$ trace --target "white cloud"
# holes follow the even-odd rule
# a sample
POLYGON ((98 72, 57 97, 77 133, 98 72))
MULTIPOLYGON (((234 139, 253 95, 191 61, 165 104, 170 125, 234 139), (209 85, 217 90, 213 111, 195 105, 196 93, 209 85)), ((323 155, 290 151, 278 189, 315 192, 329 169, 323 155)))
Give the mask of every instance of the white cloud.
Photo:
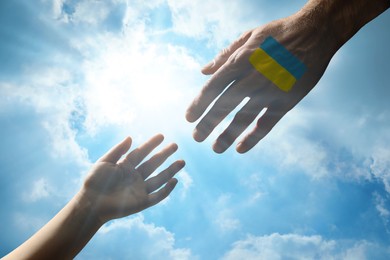
POLYGON ((215 222, 220 230, 221 231, 225 233, 226 232, 231 232, 236 230, 240 228, 241 224, 239 220, 240 219, 230 217, 230 211, 226 210, 219 212, 216 217, 215 222))
POLYGON ((178 174, 178 176, 177 177, 182 187, 179 191, 180 191, 181 199, 185 199, 190 188, 193 184, 193 180, 189 173, 187 171, 183 170, 178 174))
POLYGON ((224 255, 223 259, 227 260, 240 259, 254 260, 263 259, 271 260, 282 259, 349 259, 353 260, 374 259, 386 259, 390 253, 390 247, 376 244, 363 240, 356 241, 338 240, 327 240, 318 235, 314 236, 306 236, 294 234, 282 234, 274 233, 270 235, 260 236, 248 236, 246 239, 237 241, 233 244, 231 249, 224 255))
POLYGON ((110 11, 110 7, 108 3, 110 1, 108 1, 84 0, 86 1, 81 1, 76 4, 74 13, 72 15, 72 20, 75 22, 81 22, 93 25, 97 25, 107 17, 110 11))
POLYGON ((372 155, 372 162, 370 166, 371 172, 375 177, 376 178, 382 181, 387 192, 390 193, 390 162, 389 157, 390 159, 390 153, 389 146, 382 146, 385 144, 381 144, 383 145, 374 148, 374 151, 372 155))
POLYGON ((254 10, 249 2, 244 3, 241 1, 225 1, 221 0, 215 1, 195 1, 187 0, 183 1, 171 0, 167 0, 172 14, 173 30, 177 33, 199 39, 206 39, 219 48, 223 47, 227 41, 233 40, 245 31, 260 24, 260 20, 264 19, 264 15, 258 9, 255 16, 251 14, 255 11, 254 10))
POLYGON ((270 133, 263 141, 262 147, 260 146, 255 148, 255 153, 261 153, 264 158, 263 150, 267 151, 266 155, 269 161, 273 161, 279 165, 281 172, 287 172, 296 169, 305 173, 314 179, 319 179, 323 177, 327 177, 329 173, 326 167, 329 159, 328 151, 321 143, 311 140, 306 135, 312 121, 310 121, 311 112, 305 112, 298 108, 289 113, 270 133))
POLYGON ((80 254, 76 259, 90 259, 91 257, 95 259, 110 259, 114 258, 127 259, 178 259, 182 260, 187 259, 197 259, 192 254, 191 250, 186 248, 176 248, 174 234, 168 231, 163 227, 159 227, 152 224, 147 224, 140 213, 136 216, 121 220, 116 220, 101 228, 94 238, 80 254), (110 241, 116 241, 114 245, 109 245, 110 241))
POLYGON ((390 212, 389 210, 385 208, 385 201, 383 197, 379 196, 379 194, 375 194, 376 203, 376 207, 378 211, 382 217, 387 218, 390 216, 390 212))
MULTIPOLYGON (((64 0, 53 0, 51 3, 52 13, 53 17, 57 20, 67 23, 71 22, 77 25, 81 24, 86 25, 92 26, 97 26, 106 20, 112 10, 116 5, 121 3, 123 4, 127 1, 123 0, 102 1, 96 0, 84 0, 80 1, 64 0)), ((47 2, 47 0, 42 0, 43 2, 47 2)))
POLYGON ((0 83, 0 93, 14 102, 20 102, 25 105, 33 108, 40 116, 42 126, 46 129, 49 136, 52 149, 49 154, 55 158, 61 158, 63 161, 74 162, 83 167, 89 167, 90 165, 86 150, 80 146, 75 140, 76 131, 72 129, 69 121, 73 112, 76 108, 75 102, 80 94, 78 86, 74 84, 72 72, 66 69, 59 67, 43 67, 28 67, 21 78, 25 78, 29 81, 18 84, 0 83))
POLYGON ((39 200, 47 197, 52 194, 52 191, 51 186, 48 181, 44 178, 40 178, 32 183, 32 187, 30 191, 23 193, 23 200, 27 202, 35 202, 39 200))
POLYGON ((33 234, 35 232, 45 225, 47 223, 48 219, 45 217, 40 217, 32 216, 31 214, 27 214, 23 212, 15 212, 12 219, 15 226, 19 230, 15 230, 16 234, 20 231, 25 232, 29 235, 33 234))
POLYGON ((253 152, 255 157, 263 158, 267 162, 278 166, 280 172, 292 172, 296 171, 304 173, 314 180, 320 180, 324 178, 331 178, 351 182, 359 182, 380 180, 388 192, 390 192, 390 165, 388 159, 390 155, 388 147, 390 143, 387 132, 387 122, 380 127, 369 127, 370 124, 379 124, 382 117, 377 115, 377 119, 370 118, 371 122, 366 122, 367 117, 349 115, 324 109, 321 105, 301 105, 288 113, 268 135, 255 147, 253 152), (367 140, 361 136, 364 132, 367 140), (347 124, 344 118, 349 118, 347 124))
POLYGON ((254 173, 247 177, 241 180, 241 184, 249 190, 251 195, 250 195, 249 199, 246 200, 248 205, 256 205, 262 197, 266 195, 266 194, 264 190, 264 186, 261 179, 261 174, 259 173, 254 173))
POLYGON ((390 233, 390 211, 387 207, 386 209, 386 202, 389 200, 383 197, 384 196, 378 195, 380 194, 376 192, 372 195, 374 195, 374 200, 375 206, 381 218, 386 229, 387 233, 390 233))
MULTIPOLYGON (((99 33, 73 36, 68 34, 69 41, 74 49, 78 51, 84 59, 78 64, 62 55, 53 56, 51 61, 56 66, 28 65, 19 84, 2 83, 0 92, 11 99, 15 98, 26 104, 30 105, 39 113, 43 114, 43 124, 52 138, 53 156, 57 156, 73 158, 81 164, 88 165, 87 151, 80 146, 75 139, 78 131, 84 131, 89 135, 93 135, 106 126, 116 127, 120 135, 142 135, 149 136, 158 132, 169 133, 172 137, 183 131, 189 132, 191 127, 184 119, 184 110, 194 95, 189 89, 199 81, 199 63, 182 47, 153 41, 145 30, 142 18, 129 26, 124 27, 122 33, 99 33), (76 126, 71 125, 75 114, 80 116, 76 126)), ((82 5, 87 10, 91 4, 97 8, 105 1, 82 1, 74 6, 76 16, 82 5)), ((58 10, 65 3, 55 0, 53 9, 58 10)), ((109 4, 115 5, 122 1, 115 1, 109 4)), ((92 10, 89 15, 96 15, 92 10)), ((61 28, 61 23, 56 25, 61 28)))
POLYGON ((215 203, 215 209, 211 212, 215 213, 212 217, 214 225, 215 225, 220 232, 224 233, 236 231, 241 228, 241 223, 239 219, 235 216, 235 213, 234 208, 231 207, 232 203, 230 202, 231 198, 231 194, 222 194, 222 195, 218 197, 215 203))
POLYGON ((156 133, 157 124, 160 132, 168 132, 174 134, 191 127, 183 121, 185 109, 195 94, 187 90, 199 83, 199 64, 189 53, 186 48, 165 43, 156 42, 146 30, 141 19, 131 25, 124 28, 121 34, 106 33, 98 34, 93 37, 87 36, 83 39, 71 39, 72 46, 84 56, 84 62, 80 65, 78 73, 83 76, 81 99, 84 105, 85 120, 84 125, 88 134, 94 134, 102 127, 113 125, 119 126, 125 129, 135 129, 140 130, 144 135, 156 133))
POLYGON ((61 17, 62 13, 63 4, 65 0, 53 0, 52 3, 52 7, 53 17, 57 19, 61 17))
POLYGON ((69 106, 74 96, 72 90, 63 87, 71 84, 71 74, 67 70, 60 67, 56 67, 42 66, 38 67, 33 64, 26 68, 25 73, 18 78, 26 80, 14 84, 1 82, 1 86, 0 91, 10 99, 14 98, 22 102, 27 105, 32 105, 39 113, 48 112, 48 109, 64 107, 69 106))

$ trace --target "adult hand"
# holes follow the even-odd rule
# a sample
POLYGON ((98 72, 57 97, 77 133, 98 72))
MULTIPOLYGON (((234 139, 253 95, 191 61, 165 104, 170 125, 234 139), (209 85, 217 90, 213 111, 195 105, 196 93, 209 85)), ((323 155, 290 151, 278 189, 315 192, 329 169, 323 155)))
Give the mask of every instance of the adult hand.
POLYGON ((320 0, 309 0, 302 10, 291 16, 254 29, 245 33, 232 44, 221 52, 213 61, 202 69, 203 74, 212 76, 192 103, 187 111, 186 117, 189 122, 194 122, 201 117, 212 102, 217 100, 211 108, 201 119, 195 128, 193 135, 195 140, 201 142, 206 139, 218 124, 248 96, 249 101, 239 110, 228 127, 220 134, 213 146, 215 152, 222 153, 231 145, 256 118, 262 110, 266 109, 264 114, 258 119, 254 128, 238 142, 236 150, 241 153, 247 152, 269 133, 279 120, 303 98, 315 86, 322 76, 333 55, 347 41, 364 25, 386 10, 390 6, 390 2, 385 0, 372 1, 366 0, 357 0, 353 1, 337 0, 330 1, 320 0), (281 90, 262 74, 255 69, 248 59, 264 40, 270 36, 275 39, 306 66, 306 70, 303 75, 288 92, 281 90))
POLYGON ((99 159, 90 172, 81 191, 81 195, 84 201, 88 201, 94 211, 102 223, 112 219, 126 216, 140 211, 156 204, 168 196, 175 186, 177 181, 173 176, 185 165, 184 161, 180 160, 173 163, 167 168, 154 177, 148 178, 165 160, 177 150, 177 145, 173 144, 169 145, 148 160, 141 164, 144 158, 163 141, 163 135, 156 135, 144 144, 127 154, 125 158, 121 160, 120 159, 129 149, 131 145, 131 139, 127 138, 121 143, 114 147, 109 152, 99 159))
POLYGON ((239 110, 230 124, 219 136, 213 146, 213 150, 218 153, 224 152, 243 132, 256 118, 262 110, 266 109, 265 113, 259 118, 254 129, 241 139, 235 150, 241 153, 245 153, 258 143, 263 137, 267 135, 279 120, 305 96, 316 84, 323 74, 330 60, 337 49, 334 43, 325 40, 322 32, 318 32, 309 22, 305 22, 301 15, 295 15, 284 19, 276 21, 261 27, 256 28, 245 33, 236 41, 217 55, 214 61, 204 67, 201 73, 213 75, 187 110, 186 119, 191 122, 198 120, 213 101, 217 99, 215 103, 203 117, 197 125, 193 134, 195 140, 201 142, 207 138, 217 125, 247 97, 249 101, 239 110), (306 65, 307 69, 302 78, 296 82, 292 89, 288 92, 281 90, 251 65, 249 57, 269 35, 274 38, 290 52, 306 65))

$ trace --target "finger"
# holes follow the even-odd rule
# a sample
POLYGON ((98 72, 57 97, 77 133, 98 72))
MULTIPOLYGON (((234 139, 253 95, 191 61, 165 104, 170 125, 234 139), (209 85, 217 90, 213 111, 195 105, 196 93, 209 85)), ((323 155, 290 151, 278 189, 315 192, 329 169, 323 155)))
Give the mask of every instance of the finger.
POLYGON ((178 181, 177 180, 177 179, 172 178, 174 179, 170 179, 165 186, 156 192, 153 193, 149 195, 148 200, 148 207, 155 205, 167 197, 172 191, 175 187, 178 181))
POLYGON ((132 141, 130 137, 126 137, 123 141, 112 148, 104 155, 97 161, 102 162, 116 163, 121 157, 124 154, 128 151, 131 145, 132 141))
POLYGON ((166 169, 159 174, 151 178, 146 181, 147 192, 149 193, 153 192, 158 189, 165 183, 172 179, 174 175, 178 172, 185 166, 185 162, 183 160, 179 160, 172 164, 166 169))
POLYGON ((163 150, 156 154, 151 158, 147 161, 140 165, 137 169, 138 171, 143 177, 145 179, 157 169, 165 160, 175 152, 176 152, 178 148, 177 144, 171 144, 163 149, 163 150))
POLYGON ((248 103, 243 106, 239 112, 235 116, 232 121, 222 134, 219 136, 213 146, 213 150, 217 153, 222 153, 228 148, 232 145, 232 144, 255 119, 264 107, 259 101, 258 99, 250 99, 248 103))
POLYGON ((139 147, 135 149, 126 156, 126 162, 133 166, 137 166, 146 156, 160 144, 161 144, 164 139, 164 135, 158 134, 150 139, 142 145, 139 147))
POLYGON ((241 75, 240 69, 235 69, 236 65, 229 63, 225 63, 211 78, 206 84, 187 110, 186 115, 186 119, 190 122, 194 122, 204 113, 207 108, 213 101, 216 98, 221 94, 226 87, 227 87, 236 79, 241 75))
POLYGON ((218 99, 213 106, 197 125, 194 131, 193 136, 196 141, 201 142, 205 140, 219 123, 233 110, 237 107, 244 98, 245 94, 237 85, 236 81, 235 83, 226 90, 218 99))
POLYGON ((206 75, 212 74, 216 72, 228 59, 235 51, 245 44, 251 35, 251 31, 248 31, 243 34, 235 41, 229 46, 221 51, 214 59, 214 60, 202 68, 202 73, 206 75))
POLYGON ((252 132, 251 132, 246 136, 243 139, 236 147, 237 152, 241 153, 245 153, 251 149, 262 139, 268 134, 281 118, 285 115, 286 111, 277 110, 273 111, 270 107, 265 114, 258 120, 256 125, 252 132))

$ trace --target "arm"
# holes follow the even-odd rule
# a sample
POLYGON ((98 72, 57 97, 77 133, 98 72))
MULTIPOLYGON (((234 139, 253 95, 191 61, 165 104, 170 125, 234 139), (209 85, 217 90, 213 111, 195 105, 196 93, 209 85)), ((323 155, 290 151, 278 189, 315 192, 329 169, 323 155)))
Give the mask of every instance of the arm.
MULTIPOLYGON (((262 110, 266 109, 265 113, 258 119, 254 128, 238 142, 236 150, 241 153, 245 153, 254 147, 260 140, 266 136, 282 117, 307 95, 320 79, 334 54, 346 42, 362 27, 390 7, 390 0, 310 0, 300 11, 286 18, 275 21, 247 32, 220 53, 214 60, 202 69, 202 73, 212 76, 192 103, 187 110, 186 117, 190 123, 200 119, 193 133, 194 139, 200 142, 206 139, 214 129, 244 98, 249 97, 249 101, 238 111, 230 125, 219 136, 213 146, 214 151, 220 153, 225 151, 244 131, 256 118, 262 110), (287 91, 274 82, 285 81, 287 77, 281 75, 278 70, 267 71, 274 74, 272 78, 255 67, 250 59, 255 51, 262 47, 268 37, 275 39, 278 44, 305 66, 304 72, 300 77, 293 78, 294 82, 287 91), (207 108, 216 98, 217 100, 210 110, 204 115, 207 108)), ((257 61, 266 63, 265 59, 258 58, 257 61)))
POLYGON ((77 255, 103 224, 110 220, 136 213, 156 204, 168 196, 178 181, 172 177, 184 166, 184 161, 177 161, 156 176, 148 178, 165 160, 177 150, 177 144, 171 144, 145 162, 140 164, 147 155, 163 141, 163 135, 157 135, 140 147, 129 153, 123 160, 118 160, 130 149, 131 139, 127 138, 98 160, 87 177, 82 188, 60 212, 40 230, 28 240, 3 259, 71 259, 77 255))

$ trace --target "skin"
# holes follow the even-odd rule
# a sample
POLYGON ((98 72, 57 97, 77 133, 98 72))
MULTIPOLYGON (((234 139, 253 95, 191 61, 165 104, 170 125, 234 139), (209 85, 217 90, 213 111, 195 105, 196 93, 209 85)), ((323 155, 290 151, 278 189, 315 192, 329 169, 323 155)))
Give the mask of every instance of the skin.
POLYGON ((239 110, 228 127, 219 135, 213 146, 214 152, 221 153, 230 147, 233 143, 256 118, 262 110, 266 111, 257 121, 254 128, 237 143, 236 150, 240 153, 245 153, 251 149, 270 132, 280 119, 284 116, 314 88, 324 73, 331 59, 341 46, 351 38, 361 28, 370 21, 385 11, 390 7, 390 0, 310 0, 300 11, 286 18, 274 21, 246 32, 228 47, 218 54, 212 62, 208 64, 202 69, 202 73, 212 76, 189 107, 186 114, 186 119, 190 122, 194 122, 200 119, 195 128, 193 135, 194 139, 199 142, 204 141, 222 120, 236 108, 244 98, 248 97, 249 101, 239 110), (307 66, 307 70, 289 92, 282 91, 255 69, 249 62, 249 57, 269 35, 274 38, 307 66), (216 101, 209 111, 204 113, 214 100, 216 101))
POLYGON ((90 171, 81 189, 61 211, 41 229, 29 239, 16 249, 2 259, 73 259, 82 249, 103 224, 113 219, 124 217, 139 212, 160 202, 169 195, 177 183, 174 175, 184 167, 185 163, 181 160, 174 162, 170 166, 153 177, 149 177, 163 162, 177 150, 177 144, 169 145, 143 163, 143 159, 155 149, 163 140, 163 135, 156 135, 144 144, 128 153, 124 158, 120 159, 130 148, 132 140, 128 137, 98 160, 90 171))

